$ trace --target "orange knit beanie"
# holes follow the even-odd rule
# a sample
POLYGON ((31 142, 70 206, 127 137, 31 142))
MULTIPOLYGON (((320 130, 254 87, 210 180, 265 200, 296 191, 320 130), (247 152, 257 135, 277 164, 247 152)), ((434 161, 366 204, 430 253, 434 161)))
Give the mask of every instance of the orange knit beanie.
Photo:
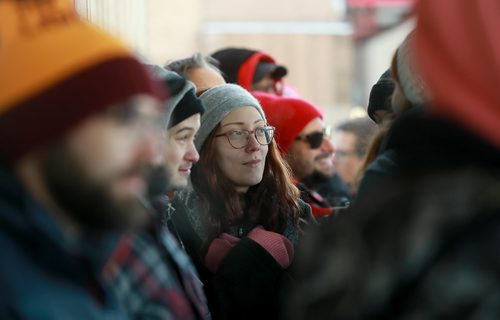
POLYGON ((0 0, 0 157, 10 161, 15 161, 36 148, 55 140, 80 122, 86 117, 111 105, 124 101, 137 94, 147 94, 163 100, 164 93, 161 85, 154 80, 143 66, 121 42, 78 17, 70 0, 47 0, 43 1, 29 0, 20 1, 12 0, 0 0))

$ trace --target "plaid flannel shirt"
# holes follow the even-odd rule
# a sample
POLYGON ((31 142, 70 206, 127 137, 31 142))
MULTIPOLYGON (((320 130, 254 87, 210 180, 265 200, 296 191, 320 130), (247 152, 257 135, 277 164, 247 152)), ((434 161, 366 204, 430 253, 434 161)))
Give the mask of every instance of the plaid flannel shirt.
MULTIPOLYGON (((129 314, 135 319, 210 319, 210 315, 207 305, 201 282, 193 265, 188 256, 165 226, 158 221, 157 227, 144 233, 122 237, 114 253, 104 269, 104 275, 129 314)), ((164 198, 160 210, 168 210, 169 205, 164 198)))

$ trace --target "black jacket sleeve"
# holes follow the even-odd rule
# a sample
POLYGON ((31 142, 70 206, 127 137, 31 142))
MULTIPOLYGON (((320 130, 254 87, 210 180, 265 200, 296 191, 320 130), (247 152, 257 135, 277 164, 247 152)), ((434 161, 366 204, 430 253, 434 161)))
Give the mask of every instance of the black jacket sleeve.
POLYGON ((281 288, 292 279, 287 270, 283 270, 270 253, 254 241, 245 237, 234 247, 222 261, 217 272, 213 278, 213 288, 218 300, 221 319, 278 319, 281 306, 281 288))

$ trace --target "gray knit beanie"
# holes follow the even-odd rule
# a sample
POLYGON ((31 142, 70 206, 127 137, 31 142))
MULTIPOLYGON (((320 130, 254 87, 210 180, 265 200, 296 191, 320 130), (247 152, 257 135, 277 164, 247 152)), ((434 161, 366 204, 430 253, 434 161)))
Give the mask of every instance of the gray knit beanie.
POLYGON ((195 144, 198 151, 200 151, 205 141, 209 135, 228 114, 237 108, 250 106, 255 107, 263 119, 267 122, 265 115, 258 101, 246 90, 239 85, 231 84, 222 84, 211 88, 204 92, 200 97, 206 109, 206 110, 201 119, 201 125, 195 140, 195 144))

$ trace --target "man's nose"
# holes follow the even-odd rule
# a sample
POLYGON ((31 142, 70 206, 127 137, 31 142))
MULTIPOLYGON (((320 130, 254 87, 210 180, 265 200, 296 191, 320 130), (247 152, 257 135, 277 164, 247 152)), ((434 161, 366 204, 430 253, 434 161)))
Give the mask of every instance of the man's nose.
POLYGON ((191 142, 190 143, 189 149, 187 152, 185 156, 185 160, 190 161, 193 163, 199 162, 198 161, 200 157, 198 152, 194 144, 194 141, 193 141, 191 142))

